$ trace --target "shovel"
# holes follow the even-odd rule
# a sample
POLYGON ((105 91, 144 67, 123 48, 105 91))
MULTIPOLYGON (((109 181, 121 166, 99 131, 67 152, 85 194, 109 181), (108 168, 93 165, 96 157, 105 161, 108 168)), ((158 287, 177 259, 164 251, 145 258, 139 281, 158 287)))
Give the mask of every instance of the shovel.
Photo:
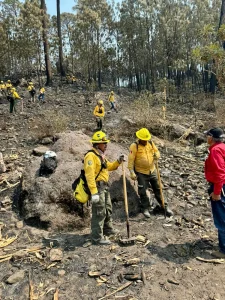
POLYGON ((127 235, 128 239, 121 239, 119 240, 120 244, 127 246, 130 245, 134 245, 136 241, 136 238, 130 238, 130 227, 129 220, 128 203, 127 195, 126 180, 124 164, 124 160, 122 163, 123 181, 124 200, 125 208, 126 217, 127 235))
POLYGON ((164 198, 162 187, 162 184, 159 170, 158 161, 159 160, 155 160, 155 164, 157 173, 158 180, 160 189, 160 194, 162 206, 164 210, 164 215, 166 219, 166 207, 165 203, 164 198))

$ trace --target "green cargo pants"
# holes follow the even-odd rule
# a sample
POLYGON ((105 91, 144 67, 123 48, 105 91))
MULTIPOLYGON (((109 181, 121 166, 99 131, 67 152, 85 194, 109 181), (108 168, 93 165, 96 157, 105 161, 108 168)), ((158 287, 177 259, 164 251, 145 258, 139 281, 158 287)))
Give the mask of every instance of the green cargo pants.
POLYGON ((15 112, 16 114, 16 100, 13 98, 11 98, 10 101, 10 113, 11 113, 15 112))
POLYGON ((149 198, 147 195, 146 191, 150 186, 150 184, 152 188, 156 199, 159 204, 161 205, 160 189, 157 176, 156 170, 154 171, 148 175, 136 172, 138 183, 138 193, 140 197, 141 205, 142 210, 148 209, 150 206, 149 198))
POLYGON ((91 237, 94 242, 97 242, 103 239, 103 235, 109 232, 113 229, 112 220, 112 205, 109 191, 108 190, 108 185, 101 190, 99 192, 100 199, 98 203, 94 204, 93 202, 92 206, 92 210, 91 229, 91 237))

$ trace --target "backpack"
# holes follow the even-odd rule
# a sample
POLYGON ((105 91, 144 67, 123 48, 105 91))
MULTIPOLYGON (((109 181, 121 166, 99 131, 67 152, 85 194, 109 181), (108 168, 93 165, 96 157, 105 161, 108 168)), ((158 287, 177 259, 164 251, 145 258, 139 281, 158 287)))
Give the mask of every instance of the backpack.
MULTIPOLYGON (((78 178, 76 178, 72 184, 72 187, 74 199, 84 204, 90 199, 91 193, 89 189, 85 175, 85 172, 83 168, 78 178)), ((89 154, 87 153, 92 152, 101 159, 101 168, 99 172, 95 178, 95 180, 97 179, 101 172, 104 167, 104 164, 101 156, 96 153, 95 151, 91 150, 84 155, 89 154)))

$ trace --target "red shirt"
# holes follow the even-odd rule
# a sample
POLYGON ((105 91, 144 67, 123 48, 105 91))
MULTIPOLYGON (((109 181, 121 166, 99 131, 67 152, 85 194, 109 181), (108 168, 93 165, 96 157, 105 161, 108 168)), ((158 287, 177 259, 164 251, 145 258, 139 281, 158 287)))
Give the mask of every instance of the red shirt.
POLYGON ((222 188, 225 183, 225 144, 223 143, 217 143, 209 147, 209 153, 208 157, 205 162, 205 177, 207 181, 213 183, 214 185, 214 194, 216 195, 220 195, 222 188))

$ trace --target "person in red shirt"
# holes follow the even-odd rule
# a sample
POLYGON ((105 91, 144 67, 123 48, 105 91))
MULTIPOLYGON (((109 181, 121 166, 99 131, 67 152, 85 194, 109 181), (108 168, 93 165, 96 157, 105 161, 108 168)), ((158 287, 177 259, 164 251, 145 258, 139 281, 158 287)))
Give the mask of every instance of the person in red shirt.
POLYGON ((225 136, 223 130, 220 128, 213 128, 206 132, 207 142, 209 146, 209 154, 205 162, 205 179, 209 182, 210 186, 208 191, 210 197, 213 217, 215 226, 218 230, 218 234, 219 246, 220 250, 212 253, 212 255, 218 258, 225 258, 225 145, 222 141, 225 136))

